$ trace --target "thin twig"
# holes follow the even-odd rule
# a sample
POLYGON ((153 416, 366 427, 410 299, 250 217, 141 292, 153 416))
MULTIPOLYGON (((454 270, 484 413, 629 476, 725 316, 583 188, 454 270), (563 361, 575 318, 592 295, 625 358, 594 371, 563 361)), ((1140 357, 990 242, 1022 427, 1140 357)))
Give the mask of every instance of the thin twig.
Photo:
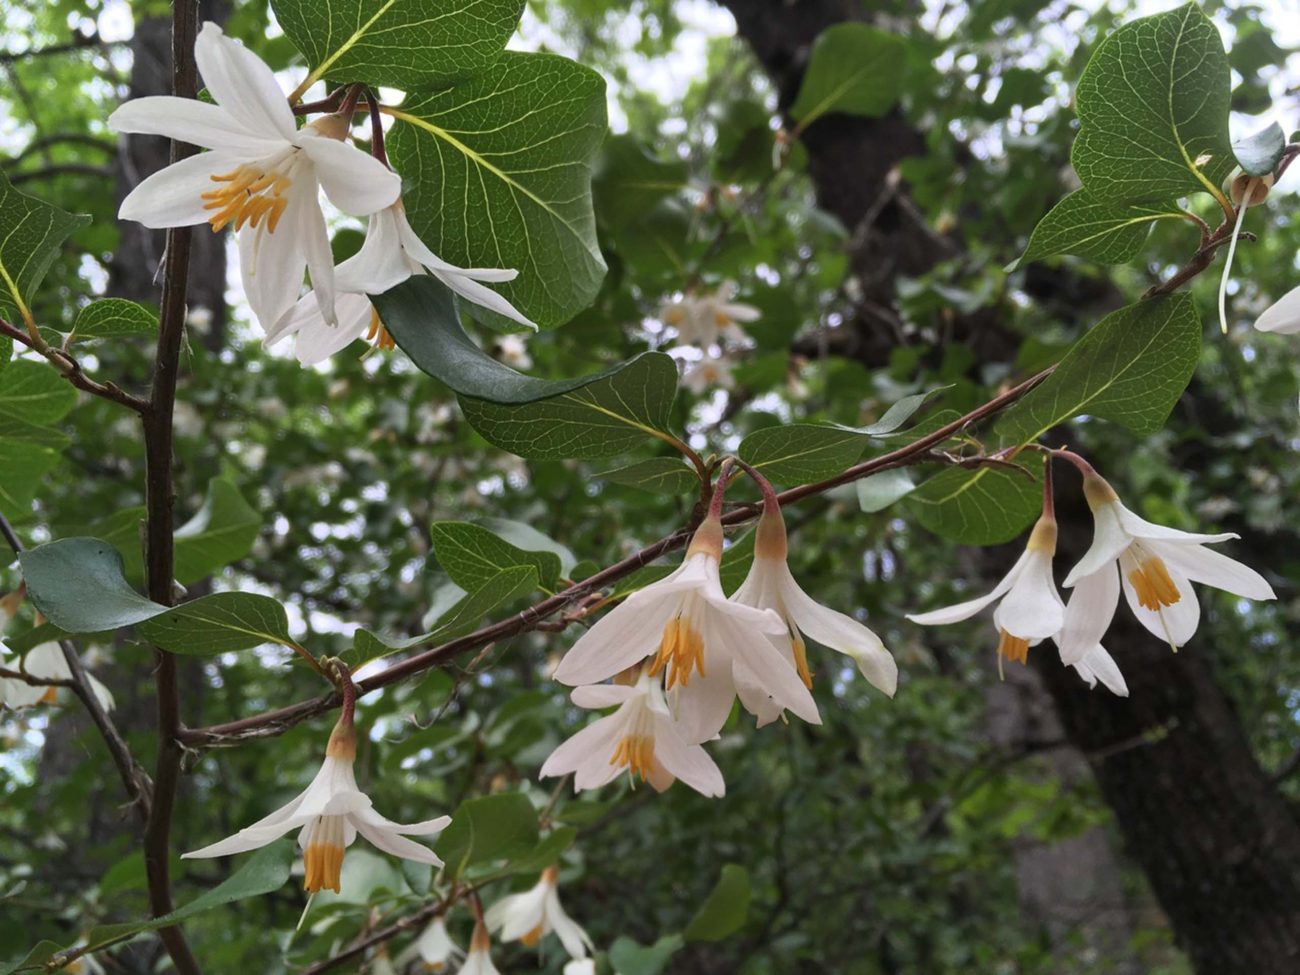
POLYGON ((125 407, 142 415, 148 407, 147 401, 124 391, 111 382, 98 382, 86 374, 79 361, 67 352, 53 347, 43 342, 37 343, 28 331, 0 318, 0 335, 4 335, 42 355, 76 388, 125 407))
POLYGON ((377 931, 334 956, 312 965, 302 971, 299 975, 320 975, 364 955, 370 949, 382 944, 443 914, 458 900, 466 895, 472 888, 457 888, 442 899, 426 906, 387 927, 377 931))

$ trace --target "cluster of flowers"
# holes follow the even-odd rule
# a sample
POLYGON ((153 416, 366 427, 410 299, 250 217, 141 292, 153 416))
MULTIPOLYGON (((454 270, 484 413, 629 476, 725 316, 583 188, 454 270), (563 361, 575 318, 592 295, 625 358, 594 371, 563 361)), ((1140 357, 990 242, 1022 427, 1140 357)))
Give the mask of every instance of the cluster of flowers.
POLYGON ((735 301, 737 285, 727 280, 711 292, 689 291, 680 297, 669 300, 661 307, 658 317, 665 325, 674 329, 678 341, 686 345, 698 345, 704 356, 688 367, 682 377, 682 384, 696 394, 701 394, 714 387, 730 390, 735 385, 732 373, 733 361, 725 346, 740 347, 748 344, 748 337, 739 324, 758 320, 761 312, 753 306, 735 301))
POLYGON ((1023 554, 993 590, 977 599, 907 618, 922 625, 943 625, 965 620, 998 601, 993 620, 999 636, 998 657, 1025 663, 1029 647, 1050 638, 1058 645, 1061 660, 1094 687, 1098 681, 1120 697, 1129 695, 1124 678, 1101 642, 1115 615, 1121 588, 1134 615, 1147 630, 1168 642, 1175 650, 1194 636, 1201 612, 1191 582, 1198 582, 1251 600, 1275 599, 1273 589, 1257 571, 1204 546, 1239 537, 1234 534, 1195 534, 1150 523, 1125 507, 1110 484, 1077 455, 1061 452, 1083 471, 1083 491, 1094 516, 1095 532, 1091 547, 1065 579, 1064 586, 1074 590, 1068 606, 1061 601, 1052 568, 1058 529, 1053 515, 1050 475, 1046 481, 1044 512, 1031 533, 1023 554))
POLYGON ((118 215, 156 229, 208 223, 215 232, 232 226, 238 238, 241 277, 246 295, 269 345, 296 334, 296 355, 304 365, 319 363, 361 336, 386 349, 393 345, 367 295, 382 293, 414 275, 429 273, 462 297, 533 329, 537 327, 507 300, 481 283, 512 281, 517 270, 460 268, 441 260, 417 236, 406 219, 400 196, 401 179, 383 159, 363 152, 348 142, 355 100, 340 113, 324 115, 298 129, 295 116, 270 67, 212 23, 205 23, 195 43, 196 62, 214 104, 169 96, 141 97, 119 107, 108 120, 117 132, 162 135, 210 150, 180 161, 146 178, 124 199, 118 215), (360 252, 335 267, 319 195, 320 191, 343 213, 370 219, 360 252), (312 292, 300 298, 305 272, 309 272, 312 292))
POLYGON ((682 565, 663 579, 637 591, 588 630, 567 653, 555 671, 556 680, 574 687, 572 702, 584 709, 618 709, 584 728, 557 749, 540 769, 543 777, 573 773, 576 790, 602 787, 625 770, 662 792, 677 778, 706 796, 721 797, 725 790, 721 772, 702 746, 717 737, 737 698, 762 728, 789 710, 809 723, 820 724, 803 635, 851 657, 869 682, 892 697, 897 685, 897 665, 876 634, 851 617, 818 604, 801 589, 787 566, 787 535, 779 504, 769 484, 757 477, 765 495, 763 514, 756 529, 753 564, 741 587, 728 599, 719 580, 724 531, 719 517, 727 478, 720 477, 708 517, 696 528, 682 565))

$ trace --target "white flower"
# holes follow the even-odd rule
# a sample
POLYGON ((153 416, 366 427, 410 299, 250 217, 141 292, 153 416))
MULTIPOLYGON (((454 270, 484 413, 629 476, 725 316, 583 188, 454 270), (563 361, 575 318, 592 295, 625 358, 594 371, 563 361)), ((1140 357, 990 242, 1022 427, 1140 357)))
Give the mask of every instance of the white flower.
POLYGON ((518 370, 526 370, 532 367, 533 361, 527 349, 527 342, 524 336, 515 334, 509 334, 498 337, 495 343, 498 358, 504 363, 518 370))
POLYGON ((1175 648, 1182 646, 1195 633, 1200 617, 1199 603, 1190 582, 1196 581, 1248 599, 1275 599, 1273 589, 1257 572, 1238 562, 1203 546, 1239 537, 1231 533, 1213 535, 1189 533, 1149 523, 1126 508, 1106 480, 1093 473, 1084 477, 1084 491, 1094 516, 1095 532, 1092 546, 1066 578, 1064 586, 1076 588, 1070 604, 1078 622, 1062 635, 1061 656, 1068 665, 1084 659, 1098 644, 1114 615, 1121 583, 1132 611, 1150 632, 1167 640, 1175 648))
POLYGON ((334 269, 338 322, 332 324, 322 313, 323 304, 308 293, 267 330, 266 343, 270 345, 290 335, 297 334, 296 355, 304 365, 317 364, 365 334, 383 347, 393 347, 367 295, 382 293, 415 275, 430 274, 464 298, 533 329, 537 327, 504 298, 479 282, 502 282, 514 279, 518 272, 512 269, 462 269, 441 260, 424 245, 409 224, 400 200, 369 218, 365 240, 359 252, 334 269))
POLYGON ((429 973, 440 973, 446 971, 450 965, 465 957, 465 952, 451 939, 442 916, 436 916, 424 929, 411 945, 399 957, 397 962, 404 967, 417 958, 421 961, 421 971, 429 973))
POLYGON ((728 390, 734 389, 735 382, 730 361, 724 358, 714 358, 706 357, 688 368, 682 377, 681 384, 696 394, 702 394, 711 388, 716 387, 728 390))
POLYGON ((563 969, 562 975, 596 975, 596 969, 594 960, 589 958, 573 959, 566 963, 563 969))
MULTIPOLYGON (((33 647, 19 663, 5 659, 4 666, 11 670, 18 670, 37 680, 72 680, 72 674, 61 646, 56 642, 46 642, 33 647)), ((0 678, 0 704, 17 709, 45 703, 51 704, 57 701, 57 687, 33 685, 16 678, 0 678)), ((114 708, 115 702, 109 689, 92 675, 87 674, 90 687, 101 705, 106 711, 114 708)), ((0 652, 6 653, 10 652, 0 644, 0 652)))
POLYGON ((505 941, 518 940, 530 947, 537 945, 545 935, 553 931, 559 938, 571 958, 585 958, 594 945, 586 932, 564 912, 560 904, 557 889, 558 869, 552 865, 544 870, 537 884, 528 891, 510 895, 495 904, 486 912, 485 921, 488 929, 505 941))
POLYGON ((459 970, 458 975, 501 975, 493 964, 490 955, 490 943, 487 930, 483 922, 479 921, 476 925, 472 936, 470 950, 464 964, 459 970))
POLYGON ((397 972, 388 956, 386 947, 381 945, 378 953, 371 962, 366 975, 397 975, 397 972))
POLYGON ((946 625, 970 618, 997 600, 1001 600, 992 617, 999 634, 998 652, 1004 658, 1025 663, 1030 646, 1059 633, 1064 623, 1065 609, 1053 579, 1052 560, 1055 551, 1057 530, 1056 521, 1046 514, 1034 526, 1024 552, 1008 572, 988 594, 945 608, 921 614, 908 614, 908 619, 921 625, 946 625))
POLYGON ((1288 334, 1300 333, 1300 286, 1291 290, 1262 313, 1255 323, 1255 328, 1261 331, 1288 334))
POLYGON ((577 790, 601 787, 616 778, 624 768, 662 793, 677 778, 703 795, 721 797, 725 790, 722 774, 701 745, 688 742, 671 714, 658 677, 652 676, 649 667, 643 665, 634 685, 600 684, 575 688, 571 699, 580 707, 598 709, 617 705, 619 710, 592 723, 559 746, 545 762, 539 775, 546 777, 575 773, 574 785, 577 790))
POLYGON ((339 116, 325 116, 300 129, 271 69, 241 44, 225 36, 217 25, 206 22, 195 43, 195 57, 205 85, 217 104, 166 96, 138 98, 118 108, 107 121, 116 132, 166 136, 211 150, 180 161, 146 178, 123 201, 118 216, 157 228, 209 223, 215 232, 232 223, 239 234, 242 279, 251 307, 264 328, 271 328, 297 300, 305 268, 309 268, 322 316, 334 321, 333 266, 324 218, 317 198, 320 187, 338 208, 353 215, 367 215, 390 205, 399 197, 400 181, 384 164, 344 142, 350 121, 339 116))
POLYGON ((714 737, 725 723, 737 693, 738 678, 757 685, 751 699, 759 693, 811 723, 821 723, 816 704, 793 665, 770 639, 788 632, 785 622, 772 610, 758 610, 727 599, 718 574, 724 534, 719 520, 711 516, 698 527, 681 566, 667 577, 631 595, 584 634, 568 652, 555 672, 555 679, 570 685, 596 684, 654 654, 653 672, 664 672, 673 707, 687 741, 698 743, 714 737))
POLYGON ((414 861, 439 866, 443 863, 429 848, 408 839, 404 835, 436 835, 452 821, 446 816, 409 825, 395 824, 373 810, 371 799, 358 789, 354 773, 356 734, 350 715, 340 718, 330 737, 323 765, 307 789, 280 809, 229 838, 199 850, 183 854, 183 858, 203 858, 229 855, 264 846, 291 830, 300 827, 298 841, 304 852, 306 890, 311 893, 325 888, 338 892, 341 868, 346 849, 359 834, 382 851, 414 861))
POLYGON ((762 316, 758 308, 733 301, 737 288, 734 282, 728 281, 721 284, 714 292, 701 295, 686 294, 682 298, 666 302, 659 313, 660 321, 676 330, 679 341, 685 344, 694 344, 704 347, 717 344, 723 338, 735 343, 747 342, 747 336, 737 323, 755 321, 762 316))
MULTIPOLYGON (((896 691, 898 672, 896 663, 877 635, 849 616, 818 604, 803 591, 790 572, 787 561, 788 540, 779 505, 766 504, 755 533, 754 559, 747 577, 731 599, 741 604, 775 611, 784 623, 784 632, 773 639, 796 669, 805 686, 811 688, 812 679, 802 634, 853 659, 866 680, 892 697, 896 691)), ((781 711, 770 699, 745 705, 760 717, 759 726, 777 718, 781 711)), ((755 693, 742 662, 737 664, 737 685, 742 701, 755 693)))

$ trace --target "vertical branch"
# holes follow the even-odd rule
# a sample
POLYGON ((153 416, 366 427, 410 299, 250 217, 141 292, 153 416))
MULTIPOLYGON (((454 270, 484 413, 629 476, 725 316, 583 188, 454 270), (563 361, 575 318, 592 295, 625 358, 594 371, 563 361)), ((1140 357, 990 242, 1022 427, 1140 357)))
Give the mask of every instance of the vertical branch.
MULTIPOLYGON (((184 329, 192 228, 171 228, 167 237, 159 332, 149 404, 143 418, 146 464, 146 522, 145 559, 147 587, 150 598, 164 605, 172 605, 174 569, 173 518, 174 489, 172 484, 173 414, 184 329)), ((155 684, 157 699, 158 751, 154 778, 154 800, 144 835, 144 854, 152 915, 156 917, 173 911, 169 863, 171 825, 183 751, 178 737, 181 730, 176 664, 172 655, 155 647, 155 684)), ((197 73, 194 56, 198 14, 197 0, 173 0, 172 49, 174 95, 193 99, 197 91, 197 73)), ((158 932, 179 975, 199 975, 200 969, 180 927, 164 928, 158 932)), ((172 164, 195 152, 192 147, 173 141, 171 151, 172 164)))

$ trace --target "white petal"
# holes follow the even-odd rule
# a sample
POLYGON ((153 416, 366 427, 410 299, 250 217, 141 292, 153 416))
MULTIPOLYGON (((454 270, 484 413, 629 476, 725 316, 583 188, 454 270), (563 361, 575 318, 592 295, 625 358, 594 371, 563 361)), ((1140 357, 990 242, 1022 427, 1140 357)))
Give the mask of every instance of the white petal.
POLYGON ((565 655, 553 676, 559 682, 570 685, 594 684, 611 677, 647 656, 657 648, 662 638, 664 627, 679 608, 681 598, 674 590, 664 593, 653 586, 631 596, 601 619, 584 634, 565 655))
POLYGON ((397 208, 389 207, 371 216, 368 220, 365 240, 357 253, 338 266, 336 275, 337 285, 340 290, 379 295, 410 277, 413 269, 401 245, 398 230, 397 208))
POLYGON ((1092 688, 1098 680, 1113 693, 1121 697, 1129 697, 1129 692, 1122 674, 1112 657, 1101 645, 1097 645, 1080 661, 1074 665, 1081 678, 1088 682, 1092 688))
POLYGON ((289 817, 262 825, 256 825, 244 828, 232 836, 200 849, 182 854, 182 859, 225 856, 247 851, 264 846, 304 823, 303 817, 289 817))
POLYGON ((257 228, 245 227, 238 235, 242 283, 251 308, 263 330, 268 332, 297 302, 306 267, 306 261, 298 241, 294 239, 294 224, 284 219, 275 234, 266 232, 265 223, 257 228))
POLYGON ((947 607, 921 614, 909 614, 905 617, 915 623, 922 625, 945 625, 958 622, 972 617, 1009 591, 1029 560, 1032 553, 1026 549, 1010 569, 991 591, 980 597, 947 607))
POLYGON ((744 661, 763 687, 776 702, 811 724, 820 724, 821 720, 814 699, 800 678, 793 664, 785 658, 773 642, 730 619, 710 620, 711 628, 703 634, 707 650, 712 640, 722 642, 729 657, 744 661))
POLYGON ((1052 571, 1052 559, 1050 554, 1041 550, 1032 550, 1023 570, 994 613, 994 622, 997 627, 1018 638, 1034 641, 1045 639, 1059 632, 1064 622, 1064 605, 1057 591, 1052 571))
POLYGON ((1199 623, 1200 609, 1197 597, 1188 579, 1178 570, 1168 565, 1169 576, 1179 591, 1180 600, 1171 606, 1166 606, 1157 611, 1150 610, 1140 605, 1130 580, 1121 572, 1124 592, 1130 607, 1137 618, 1148 631, 1176 647, 1181 647, 1193 636, 1199 623))
POLYGON ((354 824, 358 832, 374 846, 381 851, 416 862, 425 863, 435 866, 442 866, 443 861, 429 848, 404 837, 398 833, 371 825, 359 819, 354 819, 354 824))
POLYGON ((368 297, 357 294, 341 294, 336 298, 335 309, 339 319, 338 325, 332 326, 325 322, 314 294, 308 294, 298 302, 290 316, 289 328, 293 328, 293 321, 310 311, 310 321, 298 330, 295 353, 300 363, 308 367, 322 362, 363 336, 370 324, 373 310, 368 297))
POLYGON ((536 331, 538 326, 514 307, 507 299, 467 276, 456 271, 441 271, 433 270, 432 274, 451 290, 472 303, 493 311, 536 331))
POLYGON ((797 629, 811 640, 851 657, 867 681, 891 697, 896 693, 898 673, 897 663, 874 632, 848 615, 818 604, 801 589, 786 568, 782 582, 782 601, 797 629))
POLYGON ((747 323, 757 321, 761 316, 761 311, 755 307, 744 303, 726 302, 718 305, 718 310, 727 317, 734 321, 747 323))
POLYGON ((1207 534, 1191 533, 1149 522, 1132 512, 1117 501, 1114 505, 1118 511, 1119 520, 1124 530, 1134 537, 1162 541, 1189 543, 1216 543, 1240 537, 1233 533, 1207 534))
MULTIPOLYGON (((743 661, 738 659, 732 662, 732 674, 736 692, 743 709, 756 717, 756 727, 760 729, 775 722, 784 714, 784 710, 767 691, 753 672, 743 661)), ((793 649, 789 654, 793 658, 793 649)))
POLYGON ((332 203, 346 214, 365 216, 380 211, 396 202, 400 194, 401 181, 399 176, 378 160, 348 143, 305 130, 297 141, 315 165, 317 179, 332 203))
POLYGON ((170 165, 145 179, 128 194, 121 204, 118 214, 120 219, 136 221, 149 228, 179 227, 206 223, 212 212, 205 209, 202 194, 211 190, 216 185, 211 178, 214 173, 227 172, 239 164, 239 160, 225 153, 212 152, 192 156, 170 165))
POLYGON ((622 715, 616 713, 601 718, 581 729, 555 749, 545 762, 539 773, 540 777, 552 777, 564 775, 575 771, 590 760, 596 758, 608 765, 625 722, 622 715))
POLYGON ((1066 607, 1062 629, 1056 638, 1063 664, 1075 665, 1099 643, 1112 622, 1118 603, 1120 589, 1118 565, 1112 562, 1103 566, 1099 571, 1079 580, 1066 607))
POLYGON ((729 662, 709 669, 704 675, 695 675, 687 686, 674 689, 672 693, 672 703, 682 737, 689 743, 698 743, 714 738, 726 722, 737 694, 731 667, 729 662))
POLYGON ((252 133, 219 106, 191 99, 168 96, 149 96, 134 99, 122 105, 109 116, 107 124, 114 132, 163 136, 207 149, 213 149, 257 159, 270 156, 286 147, 283 139, 268 139, 252 133))
POLYGON ((543 923, 545 916, 545 902, 548 886, 540 883, 527 891, 508 896, 490 908, 485 915, 485 923, 490 930, 500 929, 499 937, 504 941, 517 940, 543 923))
POLYGON ((1157 542, 1149 546, 1171 567, 1176 567, 1191 580, 1246 598, 1256 600, 1271 600, 1277 597, 1267 581, 1253 569, 1221 553, 1196 544, 1191 545, 1157 542))
POLYGON ((571 958, 583 958, 594 944, 583 928, 570 918, 561 907, 556 889, 552 886, 546 893, 546 912, 551 926, 571 958))
POLYGON ((1132 538, 1121 523, 1120 513, 1124 508, 1117 502, 1109 502, 1101 505, 1094 513, 1094 537, 1091 547, 1069 573, 1063 584, 1065 588, 1071 588, 1083 577, 1096 573, 1107 563, 1117 560, 1122 552, 1131 544, 1132 538))
POLYGON ((1300 286, 1290 291, 1262 313, 1255 323, 1255 328, 1262 331, 1286 334, 1295 334, 1300 332, 1300 286))
POLYGON ((292 140, 295 133, 295 121, 286 97, 268 66, 240 43, 225 36, 216 24, 208 22, 203 25, 195 45, 196 61, 205 86, 215 101, 252 134, 268 139, 292 140))
POLYGON ((571 699, 574 704, 585 709, 602 709, 623 704, 638 693, 638 688, 619 684, 594 684, 575 688, 571 695, 571 699))
POLYGON ((698 792, 708 797, 722 797, 725 792, 725 784, 721 771, 701 745, 686 743, 671 718, 662 716, 655 719, 655 756, 667 771, 698 792))

